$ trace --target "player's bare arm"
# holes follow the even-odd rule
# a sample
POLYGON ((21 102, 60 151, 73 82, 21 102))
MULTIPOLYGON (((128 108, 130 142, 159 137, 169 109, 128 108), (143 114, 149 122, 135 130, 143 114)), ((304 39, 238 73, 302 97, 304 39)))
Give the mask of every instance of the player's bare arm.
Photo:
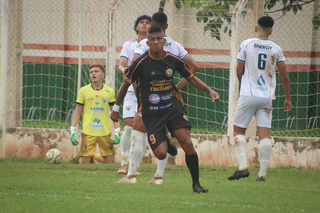
POLYGON ((124 73, 126 69, 126 67, 128 63, 128 59, 123 57, 120 58, 120 59, 118 71, 119 73, 124 74, 124 73))
POLYGON ((277 65, 281 79, 283 88, 285 93, 285 97, 286 97, 284 105, 284 110, 285 112, 289 112, 292 108, 292 105, 290 91, 290 83, 286 67, 286 65, 283 61, 283 63, 278 63, 277 65))
POLYGON ((120 116, 119 111, 119 107, 123 101, 128 89, 130 85, 130 83, 126 80, 124 80, 118 92, 116 101, 114 107, 113 105, 113 110, 110 116, 110 118, 113 122, 117 122, 118 121, 120 116))
MULTIPOLYGON (((187 65, 191 73, 194 74, 197 72, 198 68, 198 67, 193 58, 189 55, 188 55, 184 61, 187 65)), ((181 90, 188 82, 184 77, 176 86, 178 90, 181 90)))
POLYGON ((76 106, 75 113, 73 114, 71 126, 76 127, 79 122, 80 118, 83 108, 83 106, 78 104, 76 106))
POLYGON ((212 97, 212 102, 219 101, 220 97, 219 98, 219 94, 214 91, 202 81, 198 78, 194 76, 192 78, 188 78, 188 80, 190 84, 198 89, 202 90, 210 94, 211 99, 212 97))
POLYGON ((245 63, 237 61, 237 63, 236 74, 239 81, 240 84, 241 82, 242 77, 245 64, 245 63))

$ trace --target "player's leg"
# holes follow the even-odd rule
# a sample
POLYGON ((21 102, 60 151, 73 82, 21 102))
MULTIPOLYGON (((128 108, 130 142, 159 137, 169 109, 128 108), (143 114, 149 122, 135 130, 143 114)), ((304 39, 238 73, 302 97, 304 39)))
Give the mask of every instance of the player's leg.
POLYGON ((83 133, 82 134, 82 139, 80 147, 80 151, 81 155, 80 160, 80 164, 88 164, 92 163, 92 159, 95 154, 97 143, 98 142, 98 138, 94 136, 90 136, 83 133))
POLYGON ((234 115, 234 139, 236 150, 237 158, 239 165, 238 170, 236 170, 234 174, 227 179, 231 180, 237 180, 241 178, 249 177, 250 174, 248 169, 247 162, 247 142, 245 137, 245 133, 248 126, 256 110, 256 106, 252 101, 251 97, 241 97, 240 95, 234 115))
POLYGON ((145 132, 146 130, 141 117, 138 113, 136 113, 134 118, 133 125, 131 145, 129 157, 129 166, 127 175, 116 183, 136 183, 136 173, 141 161, 145 150, 146 144, 146 140, 145 132))
POLYGON ((262 105, 261 109, 257 110, 256 115, 255 114, 258 128, 259 144, 260 167, 260 168, 257 181, 265 181, 266 177, 266 174, 269 163, 271 156, 272 150, 271 146, 270 133, 271 129, 272 113, 272 101, 270 100, 264 100, 266 104, 262 105))
POLYGON ((106 135, 108 136, 104 136, 98 137, 98 142, 100 150, 101 155, 104 159, 104 162, 107 163, 114 163, 114 158, 115 152, 114 147, 111 141, 110 136, 111 135, 106 135))
POLYGON ((95 153, 94 157, 92 158, 95 160, 101 163, 104 163, 104 158, 100 155, 102 154, 95 153))
POLYGON ((177 129, 173 132, 183 150, 185 151, 185 161, 188 168, 190 172, 192 180, 193 185, 192 183, 193 192, 200 193, 204 193, 208 192, 208 189, 203 188, 200 184, 199 177, 199 162, 197 153, 194 147, 191 139, 190 130, 190 129, 186 127, 184 128, 177 129))
POLYGON ((133 120, 137 106, 137 101, 134 93, 128 91, 127 95, 126 95, 123 107, 124 128, 124 131, 121 140, 120 147, 121 145, 121 158, 122 156, 121 166, 118 171, 117 173, 120 174, 127 174, 128 169, 129 157, 129 153, 131 145, 131 137, 133 122, 133 120))

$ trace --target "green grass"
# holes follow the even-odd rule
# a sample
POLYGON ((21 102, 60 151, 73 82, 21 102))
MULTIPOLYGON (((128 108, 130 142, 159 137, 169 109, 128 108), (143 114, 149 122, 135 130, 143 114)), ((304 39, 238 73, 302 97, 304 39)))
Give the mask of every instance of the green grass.
POLYGON ((210 190, 208 194, 196 194, 191 191, 191 179, 186 166, 180 166, 168 165, 164 178, 164 184, 160 186, 152 185, 145 183, 152 178, 156 169, 155 165, 141 164, 141 175, 137 177, 139 183, 130 185, 114 183, 124 176, 115 174, 120 164, 111 164, 77 165, 67 162, 57 165, 53 165, 41 160, 33 159, 1 159, 0 164, 0 206, 1 212, 318 212, 320 207, 320 185, 319 181, 320 171, 315 171, 300 169, 269 169, 267 182, 255 182, 258 168, 250 167, 251 177, 235 181, 230 181, 226 178, 234 172, 236 168, 201 166, 200 178, 202 185, 210 190))

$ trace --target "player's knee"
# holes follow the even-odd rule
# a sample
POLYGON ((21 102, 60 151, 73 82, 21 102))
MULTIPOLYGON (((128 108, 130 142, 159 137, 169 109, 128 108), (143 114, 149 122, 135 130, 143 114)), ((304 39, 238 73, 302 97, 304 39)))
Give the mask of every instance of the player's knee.
POLYGON ((246 144, 246 139, 244 135, 236 135, 235 138, 235 144, 238 146, 245 146, 246 144))
POLYGON ((162 160, 166 158, 167 154, 166 152, 164 153, 160 153, 160 152, 154 155, 160 160, 162 160))

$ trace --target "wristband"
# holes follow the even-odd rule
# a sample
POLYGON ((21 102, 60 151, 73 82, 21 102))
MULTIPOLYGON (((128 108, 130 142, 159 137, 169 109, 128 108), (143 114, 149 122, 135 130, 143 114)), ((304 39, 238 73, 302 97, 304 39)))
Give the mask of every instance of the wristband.
POLYGON ((116 104, 114 104, 113 109, 114 112, 119 112, 120 106, 116 104))
POLYGON ((119 133, 121 130, 119 126, 118 128, 114 129, 115 134, 116 133, 119 133))
POLYGON ((74 126, 71 126, 70 129, 71 134, 72 133, 76 131, 74 126))

